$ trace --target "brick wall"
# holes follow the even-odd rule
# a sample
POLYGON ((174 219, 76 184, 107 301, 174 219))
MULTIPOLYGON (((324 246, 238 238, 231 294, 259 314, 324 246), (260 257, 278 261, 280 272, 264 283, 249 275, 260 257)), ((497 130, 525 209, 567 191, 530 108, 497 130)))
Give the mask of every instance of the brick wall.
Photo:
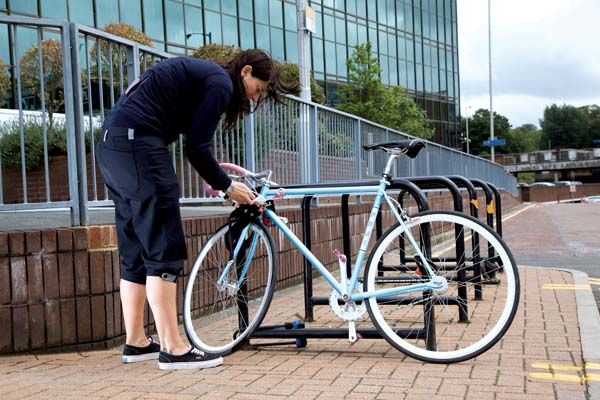
POLYGON ((576 192, 570 194, 570 186, 539 187, 530 187, 521 189, 521 197, 522 201, 543 202, 573 199, 579 199, 587 196, 600 195, 600 184, 584 184, 575 186, 576 192))
MULTIPOLYGON (((119 260, 114 226, 91 226, 83 227, 21 232, 0 232, 0 272, 3 277, 0 281, 0 354, 47 349, 82 349, 110 347, 122 343, 124 336, 119 293, 119 260)), ((312 250, 322 262, 330 267, 336 267, 334 248, 342 249, 342 225, 339 205, 323 205, 311 210, 312 250)), ((189 271, 196 254, 209 235, 226 222, 226 216, 183 219, 189 259, 184 262, 184 273, 178 278, 178 304, 182 304, 183 292, 189 271)), ((303 258, 279 232, 269 228, 279 251, 279 280, 277 287, 282 288, 302 281, 303 258)), ((353 252, 358 248, 370 209, 369 203, 349 206, 353 252)), ((434 209, 452 209, 451 198, 448 194, 428 193, 429 201, 434 209)), ((288 218, 290 228, 301 237, 301 210, 282 210, 281 215, 288 218)), ((519 204, 517 199, 505 194, 502 199, 505 212, 519 204)), ((146 309, 145 322, 152 332, 154 326, 151 313, 146 309)), ((384 228, 392 223, 389 212, 384 214, 384 228)), ((414 203, 410 200, 405 204, 411 210, 416 210, 414 203)))

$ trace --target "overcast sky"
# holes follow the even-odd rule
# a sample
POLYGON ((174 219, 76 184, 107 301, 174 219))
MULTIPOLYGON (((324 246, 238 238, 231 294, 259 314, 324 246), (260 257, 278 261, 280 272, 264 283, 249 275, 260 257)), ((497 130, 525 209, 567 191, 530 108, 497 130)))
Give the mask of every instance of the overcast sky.
MULTIPOLYGON (((600 104, 600 0, 491 0, 492 28, 492 63, 493 105, 494 111, 507 117, 514 128, 528 122, 539 126, 545 106, 553 103, 577 105, 600 104)), ((458 0, 458 20, 462 115, 465 116, 466 107, 470 106, 469 115, 479 108, 489 109, 488 52, 488 13, 486 0, 458 0)))

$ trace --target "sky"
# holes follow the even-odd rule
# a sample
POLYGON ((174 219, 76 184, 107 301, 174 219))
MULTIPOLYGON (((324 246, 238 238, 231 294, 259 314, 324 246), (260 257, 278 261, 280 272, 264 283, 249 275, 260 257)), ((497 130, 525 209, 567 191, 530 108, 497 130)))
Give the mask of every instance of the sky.
MULTIPOLYGON (((600 103, 600 0, 491 0, 493 110, 507 117, 513 127, 531 123, 538 126, 545 107, 554 103, 579 106, 600 103)), ((472 114, 479 108, 489 109, 488 16, 488 0, 457 0, 458 6, 459 55, 462 115, 472 114)))

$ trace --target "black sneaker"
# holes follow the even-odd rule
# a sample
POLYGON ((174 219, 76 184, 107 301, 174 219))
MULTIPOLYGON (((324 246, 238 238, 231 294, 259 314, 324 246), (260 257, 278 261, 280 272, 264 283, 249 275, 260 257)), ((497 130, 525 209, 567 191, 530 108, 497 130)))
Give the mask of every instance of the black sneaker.
POLYGON ((209 354, 203 352, 193 347, 187 353, 180 355, 174 355, 161 351, 159 355, 159 360, 158 367, 162 370, 187 369, 202 369, 215 367, 223 364, 223 358, 217 355, 209 354))
POLYGON ((123 363, 131 363, 150 360, 157 359, 159 355, 160 349, 160 344, 154 341, 152 337, 148 337, 150 344, 144 347, 139 347, 125 344, 123 351, 122 360, 123 363))

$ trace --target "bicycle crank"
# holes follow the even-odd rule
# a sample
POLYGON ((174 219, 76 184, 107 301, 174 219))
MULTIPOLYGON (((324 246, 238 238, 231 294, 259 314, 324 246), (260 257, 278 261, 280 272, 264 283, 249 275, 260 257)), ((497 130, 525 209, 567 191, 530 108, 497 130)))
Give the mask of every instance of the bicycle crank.
MULTIPOLYGON (((330 307, 337 316, 349 323, 349 335, 348 339, 351 345, 360 339, 360 335, 356 331, 356 321, 365 314, 367 310, 365 301, 363 301, 359 304, 353 301, 344 302, 341 295, 337 292, 333 290, 330 296, 329 301, 330 307)), ((362 290, 357 286, 356 291, 360 292, 362 290)))

